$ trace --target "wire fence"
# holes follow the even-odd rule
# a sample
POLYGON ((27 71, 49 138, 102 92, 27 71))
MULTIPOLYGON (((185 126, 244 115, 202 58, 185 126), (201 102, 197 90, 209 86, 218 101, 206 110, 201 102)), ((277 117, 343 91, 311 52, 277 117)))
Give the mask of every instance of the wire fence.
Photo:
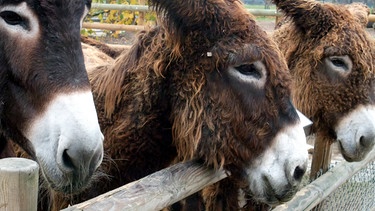
POLYGON ((317 206, 312 211, 323 211, 338 210, 342 211, 363 210, 363 211, 375 209, 375 160, 363 168, 331 194, 317 206))

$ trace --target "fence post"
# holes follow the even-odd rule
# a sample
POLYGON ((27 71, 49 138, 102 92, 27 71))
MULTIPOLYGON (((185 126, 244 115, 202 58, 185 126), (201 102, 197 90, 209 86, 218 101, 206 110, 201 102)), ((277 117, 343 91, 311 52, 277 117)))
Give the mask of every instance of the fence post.
MULTIPOLYGON (((145 12, 140 11, 139 14, 139 19, 138 24, 140 25, 144 25, 145 19, 145 12)), ((139 0, 139 5, 145 5, 145 0, 139 0)))
POLYGON ((23 158, 5 158, 0 160, 0 211, 22 211, 26 210, 31 211, 36 211, 37 209, 38 185, 39 173, 39 166, 35 161, 23 158))
POLYGON ((314 151, 312 161, 310 176, 310 180, 314 180, 319 176, 324 173, 328 171, 328 168, 331 161, 332 147, 332 145, 333 141, 326 138, 327 137, 322 134, 318 133, 317 132, 314 147, 314 151))

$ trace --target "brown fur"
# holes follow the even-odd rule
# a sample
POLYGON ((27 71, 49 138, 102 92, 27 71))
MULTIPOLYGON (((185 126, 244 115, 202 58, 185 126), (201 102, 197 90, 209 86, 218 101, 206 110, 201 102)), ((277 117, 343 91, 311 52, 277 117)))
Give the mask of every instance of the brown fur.
MULTIPOLYGON (((290 87, 291 79, 284 60, 276 46, 259 27, 238 0, 180 1, 153 1, 162 20, 161 25, 150 30, 141 32, 131 49, 118 57, 114 65, 102 66, 90 71, 89 75, 102 131, 105 137, 104 150, 109 157, 102 163, 101 170, 109 175, 108 179, 99 180, 86 192, 78 196, 65 196, 65 202, 57 206, 65 206, 69 203, 75 203, 86 200, 166 167, 175 161, 198 159, 204 164, 216 169, 223 168, 230 171, 232 176, 221 186, 231 185, 226 190, 236 190, 247 185, 243 180, 243 170, 268 147, 272 144, 272 140, 277 132, 289 124, 295 123, 298 118, 290 101, 290 87), (267 69, 265 87, 261 88, 239 83, 228 76, 228 66, 253 63, 258 60, 263 61, 267 69)), ((211 210, 223 203, 224 209, 238 209, 237 197, 235 193, 230 195, 221 191, 213 194, 209 189, 204 193, 215 197, 204 197, 207 201, 207 208, 211 210)))
MULTIPOLYGON (((309 8, 304 13, 310 17, 306 18, 312 22, 307 24, 304 18, 297 18, 292 21, 287 22, 274 32, 274 38, 285 56, 294 80, 294 86, 293 91, 294 101, 297 107, 314 122, 313 128, 313 132, 319 131, 327 136, 331 140, 335 138, 332 132, 338 118, 344 115, 359 104, 373 104, 375 100, 373 91, 374 83, 375 52, 373 47, 374 43, 372 39, 365 29, 369 9, 361 4, 353 4, 348 6, 329 4, 322 4, 312 1, 306 1, 306 3, 301 3, 301 7, 309 8), (327 77, 319 68, 322 58, 333 53, 350 56, 353 62, 353 71, 346 80, 340 79, 333 83, 328 81, 327 77), (313 11, 318 9, 325 10, 325 13, 321 12, 319 14, 324 17, 311 15, 313 11), (317 27, 322 31, 316 31, 317 27)), ((279 5, 287 7, 288 3, 284 3, 280 2, 279 5)))

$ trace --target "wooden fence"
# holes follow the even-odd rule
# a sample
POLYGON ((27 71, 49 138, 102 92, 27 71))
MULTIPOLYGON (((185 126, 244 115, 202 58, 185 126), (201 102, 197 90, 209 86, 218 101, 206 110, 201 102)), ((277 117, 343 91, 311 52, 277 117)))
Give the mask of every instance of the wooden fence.
POLYGON ((353 162, 349 163, 345 161, 340 162, 337 166, 328 171, 318 178, 311 183, 307 185, 298 192, 293 199, 288 202, 273 209, 273 211, 286 211, 307 210, 311 210, 321 202, 338 188, 349 179, 356 173, 367 165, 371 162, 375 161, 375 149, 370 152, 365 159, 359 162, 353 162))
POLYGON ((26 210, 31 211, 37 211, 38 182, 39 174, 39 169, 38 164, 34 161, 22 158, 5 158, 0 160, 0 211, 22 211, 26 210))
MULTIPOLYGON (((227 177, 227 173, 222 170, 217 171, 204 167, 194 161, 190 161, 185 163, 180 163, 152 174, 137 181, 131 183, 87 201, 64 209, 64 211, 70 211, 85 210, 89 211, 126 210, 159 210, 176 202, 198 191, 207 186, 227 177)), ((38 180, 38 167, 36 162, 20 158, 9 158, 7 159, 0 159, 0 210, 10 210, 18 211, 27 210, 36 211, 38 180)), ((274 211, 291 210, 309 210, 315 206, 358 171, 369 163, 375 160, 375 149, 362 162, 349 163, 343 161, 339 164, 308 185, 301 189, 292 200, 273 209, 274 211)))
MULTIPOLYGON (((98 23, 93 23, 85 22, 83 24, 83 28, 90 29, 98 29, 114 31, 118 30, 121 31, 131 31, 131 32, 143 30, 147 27, 141 24, 139 25, 110 24, 98 23)), ((146 5, 132 5, 110 4, 106 4, 92 3, 92 9, 109 10, 127 11, 131 11, 135 12, 137 11, 142 13, 152 11, 152 8, 146 5)), ((282 13, 274 9, 247 9, 248 12, 255 16, 267 16, 278 17, 282 16, 282 13)), ((369 22, 375 22, 375 15, 371 14, 369 16, 369 22)), ((140 23, 145 23, 144 15, 140 15, 140 23)))
MULTIPOLYGON (((83 28, 92 29, 98 29, 114 31, 118 30, 121 31, 131 31, 131 32, 143 30, 147 27, 143 25, 134 25, 114 24, 96 23, 84 22, 83 24, 83 28)), ((92 9, 107 10, 130 11, 137 12, 135 11, 142 12, 146 12, 153 11, 151 10, 153 9, 146 5, 132 5, 110 4, 103 4, 93 3, 92 5, 92 9)), ((255 16, 273 16, 277 17, 282 15, 281 13, 275 10, 269 9, 248 9, 248 12, 254 15, 255 16)), ((140 23, 145 23, 144 16, 139 17, 141 18, 140 23)))
POLYGON ((227 174, 223 170, 217 171, 207 168, 193 161, 191 161, 184 163, 180 163, 154 173, 137 181, 128 184, 87 201, 70 207, 63 211, 96 211, 119 210, 135 211, 160 210, 174 203, 183 199, 207 186, 227 177, 227 174))
MULTIPOLYGON (((147 210, 159 210, 185 198, 190 195, 228 176, 223 170, 217 171, 203 167, 193 161, 184 163, 180 163, 157 172, 139 180, 131 183, 87 201, 64 209, 64 211, 95 211, 118 210, 140 211, 147 210)), ((375 148, 363 161, 350 163, 343 161, 314 181, 301 189, 292 200, 282 205, 275 207, 273 211, 284 211, 309 210, 313 208, 365 166, 369 163, 375 160, 375 148)))

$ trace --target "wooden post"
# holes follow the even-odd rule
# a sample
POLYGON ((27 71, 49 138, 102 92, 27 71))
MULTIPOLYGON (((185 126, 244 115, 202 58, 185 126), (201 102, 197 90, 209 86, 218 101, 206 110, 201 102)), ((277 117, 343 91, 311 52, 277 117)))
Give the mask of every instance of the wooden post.
POLYGON ((22 158, 5 158, 0 160, 0 211, 22 211, 26 210, 31 211, 37 211, 38 184, 39 173, 39 168, 38 164, 34 161, 28 159, 22 158))
MULTIPOLYGON (((145 12, 141 12, 140 10, 139 14, 139 18, 138 25, 144 25, 145 19, 145 12)), ((145 0, 139 0, 139 5, 145 5, 145 0)))
POLYGON ((331 147, 333 142, 332 140, 325 138, 327 137, 322 134, 317 132, 314 146, 314 150, 310 175, 310 180, 314 180, 319 176, 324 173, 327 172, 329 165, 331 161, 332 147, 331 147))

